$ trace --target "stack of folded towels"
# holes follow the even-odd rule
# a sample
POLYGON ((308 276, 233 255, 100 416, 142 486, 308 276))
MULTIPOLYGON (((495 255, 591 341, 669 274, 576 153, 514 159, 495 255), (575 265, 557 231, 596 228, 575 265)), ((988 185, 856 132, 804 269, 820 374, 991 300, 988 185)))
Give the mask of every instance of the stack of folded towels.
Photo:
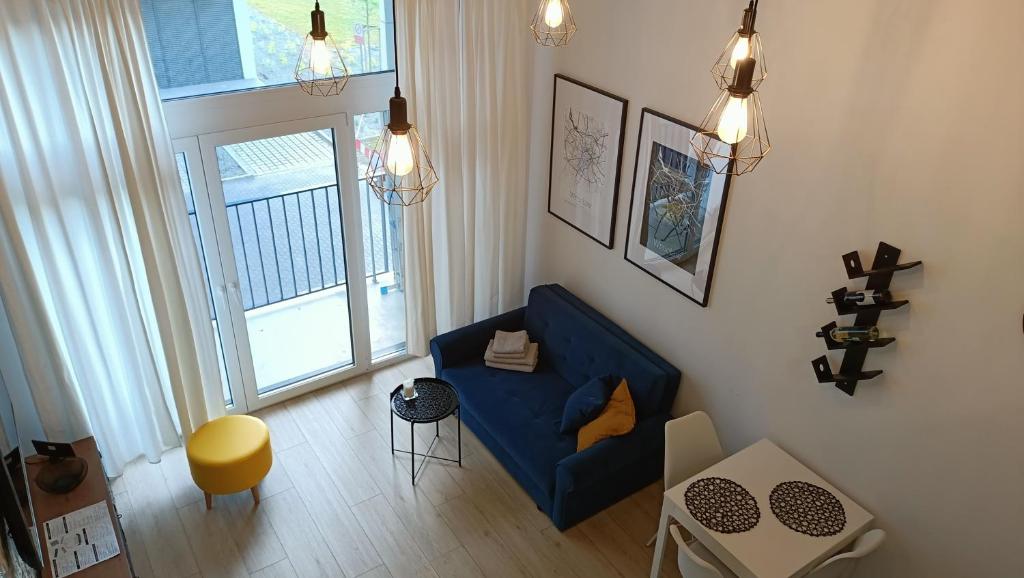
POLYGON ((485 355, 485 364, 489 367, 508 370, 526 372, 533 372, 538 362, 538 344, 529 342, 527 331, 511 332, 497 331, 494 338, 489 342, 485 355))

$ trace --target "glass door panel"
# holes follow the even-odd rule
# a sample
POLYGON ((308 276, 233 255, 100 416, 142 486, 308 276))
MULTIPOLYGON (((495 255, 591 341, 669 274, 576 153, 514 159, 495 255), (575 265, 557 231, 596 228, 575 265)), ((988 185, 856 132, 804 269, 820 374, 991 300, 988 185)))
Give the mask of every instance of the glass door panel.
POLYGON ((357 163, 365 277, 366 281, 371 358, 374 363, 406 351, 406 315, 403 276, 403 229, 401 208, 387 205, 378 199, 367 184, 364 177, 375 143, 380 136, 387 119, 386 113, 381 112, 354 116, 355 144, 357 163))
POLYGON ((220 209, 230 250, 227 256, 234 265, 235 291, 242 319, 247 352, 239 353, 250 365, 255 399, 355 364, 341 201, 336 161, 334 129, 320 129, 211 145, 217 168, 215 179, 208 176, 215 205, 220 209))
MULTIPOLYGON (((196 172, 189 170, 193 162, 200 166, 198 147, 194 138, 175 142, 175 159, 181 186, 191 227, 193 238, 200 262, 201 274, 206 292, 211 323, 217 349, 216 353, 220 374, 220 381, 226 407, 231 407, 237 404, 232 389, 233 381, 230 377, 228 358, 225 354, 224 340, 222 336, 222 326, 218 316, 218 308, 224 313, 227 304, 215 298, 214 286, 223 287, 219 266, 211 267, 207 255, 207 247, 204 243, 204 231, 207 227, 200 223, 200 214, 208 219, 209 211, 201 169, 196 172), (211 282, 211 269, 218 283, 211 282)), ((230 340, 230 326, 224 328, 230 340)), ((214 249, 214 265, 219 264, 214 249)))
POLYGON ((337 115, 216 133, 175 141, 176 158, 194 238, 200 252, 226 403, 232 412, 250 412, 395 360, 406 353, 406 325, 403 262, 402 210, 381 203, 362 179, 371 149, 387 118, 384 113, 351 116, 337 115))

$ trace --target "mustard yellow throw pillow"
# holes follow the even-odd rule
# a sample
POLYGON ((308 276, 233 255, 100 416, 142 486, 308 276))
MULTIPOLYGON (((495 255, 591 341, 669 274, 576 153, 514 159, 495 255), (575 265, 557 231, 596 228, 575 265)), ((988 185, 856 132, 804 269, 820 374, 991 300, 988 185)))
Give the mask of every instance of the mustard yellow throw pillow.
POLYGON ((623 378, 614 391, 608 403, 599 415, 592 421, 581 428, 578 432, 578 440, 577 451, 582 451, 607 438, 627 434, 633 430, 636 424, 636 418, 635 407, 628 388, 627 381, 623 378))

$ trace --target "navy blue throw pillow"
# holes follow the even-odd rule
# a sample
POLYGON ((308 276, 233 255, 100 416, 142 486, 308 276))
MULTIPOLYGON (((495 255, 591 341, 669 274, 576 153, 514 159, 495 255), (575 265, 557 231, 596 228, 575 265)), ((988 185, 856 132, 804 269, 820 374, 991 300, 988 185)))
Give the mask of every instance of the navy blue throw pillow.
POLYGON ((591 380, 574 391, 567 400, 564 408, 560 431, 563 435, 575 432, 598 416, 607 404, 615 387, 620 380, 609 375, 604 375, 591 380))

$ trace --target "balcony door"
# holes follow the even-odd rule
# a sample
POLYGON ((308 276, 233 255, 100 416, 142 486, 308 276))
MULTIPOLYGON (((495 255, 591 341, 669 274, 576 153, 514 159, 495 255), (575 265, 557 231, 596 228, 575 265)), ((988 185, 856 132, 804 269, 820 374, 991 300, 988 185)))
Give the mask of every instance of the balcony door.
POLYGON ((217 334, 225 401, 232 412, 247 412, 341 380, 405 354, 405 319, 400 270, 400 214, 366 195, 359 174, 361 148, 356 125, 365 133, 369 115, 342 114, 203 135, 175 142, 179 169, 197 247, 201 247, 212 325, 217 334))

